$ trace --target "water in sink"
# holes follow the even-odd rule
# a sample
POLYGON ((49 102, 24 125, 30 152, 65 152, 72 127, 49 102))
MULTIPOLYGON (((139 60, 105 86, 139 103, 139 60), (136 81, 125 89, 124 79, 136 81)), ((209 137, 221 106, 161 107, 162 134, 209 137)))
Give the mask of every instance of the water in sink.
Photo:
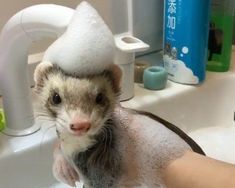
POLYGON ((217 159, 221 160, 235 164, 235 126, 225 127, 218 126, 216 127, 203 128, 195 131, 190 132, 189 134, 204 150, 208 156, 211 156, 217 159))

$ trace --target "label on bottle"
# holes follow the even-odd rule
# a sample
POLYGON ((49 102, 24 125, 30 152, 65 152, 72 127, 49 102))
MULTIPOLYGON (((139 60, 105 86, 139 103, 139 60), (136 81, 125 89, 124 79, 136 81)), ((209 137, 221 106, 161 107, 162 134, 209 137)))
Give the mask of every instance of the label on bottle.
POLYGON ((209 9, 210 1, 208 0, 199 1, 191 0, 184 1, 182 0, 165 0, 165 22, 164 49, 164 65, 168 73, 169 79, 180 83, 189 84, 197 84, 201 82, 205 79, 205 67, 207 60, 207 45, 208 37, 209 15, 209 9))

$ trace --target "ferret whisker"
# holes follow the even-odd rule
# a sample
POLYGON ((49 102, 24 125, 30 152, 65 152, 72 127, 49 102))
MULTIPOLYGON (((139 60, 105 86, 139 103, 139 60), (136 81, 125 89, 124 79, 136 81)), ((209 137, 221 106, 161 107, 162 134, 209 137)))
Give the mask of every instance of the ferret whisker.
POLYGON ((65 123, 67 122, 63 119, 58 117, 57 116, 56 121, 60 121, 61 123, 65 123))
POLYGON ((106 151, 107 147, 108 136, 107 135, 107 130, 105 128, 105 136, 104 134, 105 138, 105 142, 104 147, 105 145, 104 149, 104 153, 106 151))
POLYGON ((39 121, 51 122, 53 122, 55 121, 47 117, 39 116, 34 118, 39 121))
POLYGON ((47 116, 49 115, 46 113, 35 113, 35 116, 40 116, 38 115, 47 116))
POLYGON ((63 119, 59 117, 57 117, 57 119, 63 121, 61 122, 66 123, 66 120, 63 119))
POLYGON ((35 116, 41 116, 50 117, 47 113, 35 113, 35 116))
POLYGON ((60 117, 64 115, 61 114, 63 113, 57 112, 57 116, 56 119, 58 119, 64 122, 65 124, 66 122, 66 120, 60 117))
POLYGON ((34 111, 36 113, 41 113, 44 112, 42 113, 47 112, 49 111, 40 109, 39 111, 39 109, 34 111))
MULTIPOLYGON (((99 151, 99 155, 94 159, 93 157, 92 160, 93 160, 92 163, 96 163, 100 161, 101 160, 104 153, 105 148, 105 144, 104 144, 101 151, 99 151)), ((106 138, 105 135, 105 129, 106 128, 102 127, 101 128, 99 131, 98 135, 102 135, 98 138, 102 138, 102 143, 105 143, 106 138)))
POLYGON ((64 128, 63 124, 61 124, 58 120, 56 123, 56 127, 60 126, 60 127, 64 128))
POLYGON ((108 137, 107 136, 107 132, 105 127, 102 127, 103 135, 104 140, 103 138, 104 142, 104 146, 101 154, 100 154, 98 159, 102 158, 103 154, 106 152, 107 148, 107 141, 108 137))
POLYGON ((43 114, 48 115, 48 111, 44 110, 46 111, 42 110, 39 110, 41 111, 34 111, 35 114, 43 114))
POLYGON ((109 142, 109 146, 111 146, 113 137, 112 133, 110 129, 111 128, 108 128, 109 138, 110 136, 109 142))
POLYGON ((48 117, 48 115, 39 114, 34 116, 36 117, 34 118, 42 117, 46 117, 47 119, 51 119, 52 121, 52 118, 48 117))
POLYGON ((65 129, 66 128, 63 123, 62 123, 59 121, 57 121, 56 124, 57 125, 65 129))
POLYGON ((44 142, 45 137, 49 130, 50 130, 55 127, 55 125, 51 125, 51 126, 46 129, 46 130, 43 134, 42 139, 40 143, 39 153, 42 154, 43 140, 44 142))

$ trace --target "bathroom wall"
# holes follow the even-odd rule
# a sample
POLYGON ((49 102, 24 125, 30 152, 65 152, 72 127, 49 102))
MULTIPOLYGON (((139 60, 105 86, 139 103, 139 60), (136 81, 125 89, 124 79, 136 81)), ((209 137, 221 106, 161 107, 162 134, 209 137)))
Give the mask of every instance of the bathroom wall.
POLYGON ((134 0, 133 3, 133 33, 134 35, 150 45, 150 48, 147 53, 159 51, 162 49, 163 29, 163 19, 164 1, 162 0, 148 0, 147 3, 142 0, 134 0), (144 10, 148 10, 149 11, 144 11, 144 10))
MULTIPOLYGON (((5 24, 10 18, 12 16, 16 13, 22 9, 32 5, 39 4, 51 3, 56 4, 67 6, 73 8, 74 8, 78 5, 81 0, 10 0, 4 1, 6 0, 0 0, 0 32, 5 24)), ((89 1, 94 7, 98 8, 97 9, 108 24, 110 24, 110 19, 109 21, 110 16, 108 16, 109 14, 109 0, 86 0, 89 1)), ((30 53, 34 53, 41 52, 54 40, 50 39, 46 39, 44 40, 39 42, 33 45, 32 49, 30 53)))

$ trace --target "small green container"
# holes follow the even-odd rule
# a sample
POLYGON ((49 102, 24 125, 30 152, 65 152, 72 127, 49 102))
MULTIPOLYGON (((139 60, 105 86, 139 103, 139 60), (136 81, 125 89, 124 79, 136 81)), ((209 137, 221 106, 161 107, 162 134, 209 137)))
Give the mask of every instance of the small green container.
POLYGON ((165 88, 167 83, 167 74, 166 70, 162 67, 157 66, 153 66, 144 70, 143 79, 144 87, 151 90, 160 90, 165 88))
POLYGON ((232 45, 233 30, 234 8, 234 1, 232 0, 212 0, 212 8, 211 15, 210 28, 208 46, 208 57, 207 70, 217 72, 225 72, 229 70, 230 66, 231 59, 232 45))
POLYGON ((5 118, 4 113, 2 109, 0 109, 0 131, 2 131, 5 127, 5 118))

